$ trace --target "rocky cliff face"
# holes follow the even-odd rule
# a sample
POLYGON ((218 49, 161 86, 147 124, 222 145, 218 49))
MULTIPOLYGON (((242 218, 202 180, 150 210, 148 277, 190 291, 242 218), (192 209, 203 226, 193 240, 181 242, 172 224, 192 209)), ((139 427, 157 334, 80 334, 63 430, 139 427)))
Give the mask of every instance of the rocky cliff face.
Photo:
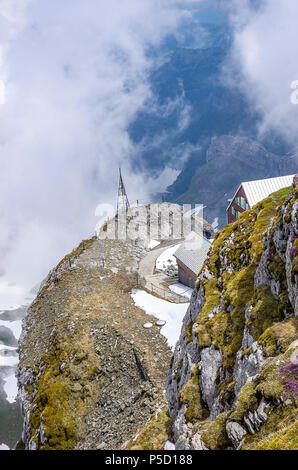
MULTIPOLYGON (((20 357, 18 380, 19 384, 19 394, 25 418, 23 440, 26 449, 116 449, 125 446, 137 429, 142 428, 157 410, 166 408, 165 384, 172 354, 154 319, 135 306, 130 293, 139 281, 138 269, 140 259, 145 256, 152 233, 148 233, 149 225, 156 228, 155 235, 166 240, 175 238, 175 226, 180 227, 178 238, 182 238, 181 229, 181 207, 173 204, 163 203, 132 208, 126 215, 126 225, 121 225, 120 218, 110 220, 102 226, 97 237, 83 242, 54 268, 44 282, 23 323, 23 330, 19 345, 20 357), (149 321, 155 326, 145 330, 143 324, 149 321), (125 237, 125 230, 131 238, 125 237), (117 226, 118 240, 115 232, 117 226)), ((213 228, 196 216, 196 224, 213 235, 213 228)), ((166 426, 170 418, 164 414, 164 422, 166 426)))
POLYGON ((198 277, 197 288, 193 295, 168 378, 167 393, 171 417, 174 418, 173 440, 177 449, 220 449, 244 447, 249 448, 277 448, 284 446, 294 446, 293 431, 295 424, 297 389, 297 363, 294 358, 297 351, 298 279, 298 228, 297 224, 298 204, 298 177, 289 196, 286 189, 276 193, 256 206, 253 210, 243 214, 235 224, 227 226, 217 237, 204 268, 198 277), (279 429, 284 433, 280 443, 279 429))
POLYGON ((30 308, 23 325, 23 333, 20 341, 19 392, 25 418, 23 441, 26 449, 116 449, 124 445, 139 427, 143 427, 157 409, 165 406, 164 385, 170 363, 171 353, 153 318, 147 315, 135 306, 130 295, 131 288, 136 285, 136 275, 139 260, 144 254, 144 249, 133 242, 113 240, 100 240, 95 238, 84 242, 61 262, 49 275, 30 308), (142 324, 151 320, 154 327, 146 331, 142 324))
MULTIPOLYGON (((167 382, 167 395, 169 407, 169 419, 173 421, 168 432, 163 425, 164 435, 168 439, 164 448, 189 449, 290 449, 297 448, 297 365, 298 343, 297 339, 298 291, 298 176, 291 190, 281 190, 243 214, 235 224, 228 226, 218 234, 197 282, 175 351, 167 382)), ((149 448, 155 445, 147 426, 135 441, 135 448, 149 448)))
POLYGON ((171 353, 157 327, 145 331, 142 324, 149 319, 143 311, 135 307, 129 293, 134 284, 138 263, 146 249, 134 242, 94 239, 83 243, 50 273, 26 317, 20 344, 19 387, 25 418, 23 441, 27 449, 116 449, 124 446, 129 449, 289 449, 297 447, 297 367, 298 343, 297 339, 298 291, 298 176, 292 189, 279 191, 241 215, 236 223, 228 226, 217 235, 197 282, 171 364, 171 353), (163 392, 167 373, 168 410, 158 413, 158 409, 166 407, 163 392))

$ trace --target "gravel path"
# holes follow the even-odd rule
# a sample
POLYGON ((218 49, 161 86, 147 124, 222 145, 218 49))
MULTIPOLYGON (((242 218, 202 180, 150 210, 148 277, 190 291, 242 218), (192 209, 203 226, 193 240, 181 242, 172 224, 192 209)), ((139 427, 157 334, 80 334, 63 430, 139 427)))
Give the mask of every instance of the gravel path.
POLYGON ((168 242, 161 247, 156 248, 152 250, 144 257, 140 260, 139 269, 139 276, 141 285, 149 292, 157 295, 165 300, 175 303, 184 303, 188 302, 188 299, 173 292, 168 288, 169 282, 169 277, 165 274, 161 272, 155 273, 155 266, 157 258, 167 249, 172 246, 178 245, 181 242, 178 240, 174 240, 176 241, 168 242))

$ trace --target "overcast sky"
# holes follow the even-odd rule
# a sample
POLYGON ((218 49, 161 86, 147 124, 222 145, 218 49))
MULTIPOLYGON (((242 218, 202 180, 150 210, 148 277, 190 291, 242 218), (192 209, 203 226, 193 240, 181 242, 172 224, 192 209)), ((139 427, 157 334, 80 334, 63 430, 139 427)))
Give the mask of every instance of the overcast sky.
POLYGON ((1 148, 0 199, 1 230, 0 237, 0 268, 5 275, 1 278, 12 282, 32 284, 39 280, 55 262, 84 237, 89 236, 96 224, 95 209, 100 202, 115 202, 118 173, 118 165, 122 166, 131 200, 148 198, 149 190, 160 189, 172 180, 175 173, 168 169, 157 184, 142 176, 129 171, 129 158, 133 150, 126 129, 136 113, 150 96, 150 88, 146 79, 152 65, 145 54, 149 45, 158 45, 168 33, 174 31, 186 12, 173 2, 162 2, 155 0, 20 0, 0 0, 0 78, 4 81, 6 90, 5 103, 0 108, 0 144, 1 148))
MULTIPOLYGON (((169 167, 155 182, 130 170, 130 157, 135 149, 127 133, 127 126, 151 95, 148 75, 153 65, 145 53, 150 45, 158 46, 168 34, 174 33, 182 20, 192 15, 192 7, 200 2, 192 0, 0 0, 0 79, 5 83, 5 103, 0 106, 0 218, 1 222, 0 243, 0 296, 8 282, 29 288, 42 279, 51 267, 83 238, 91 234, 96 224, 95 209, 99 203, 114 202, 117 188, 117 169, 121 164, 131 199, 148 199, 151 192, 163 190, 175 177, 177 172, 169 167)), ((297 54, 298 34, 295 22, 298 16, 298 3, 294 0, 271 0, 262 2, 263 8, 257 12, 249 7, 250 1, 240 0, 234 2, 230 13, 235 35, 235 42, 229 66, 238 80, 230 86, 241 86, 264 115, 263 127, 274 126, 279 128, 293 141, 297 134, 297 107, 290 104, 290 82, 298 79, 297 54)))
POLYGON ((250 99, 252 103, 263 114, 263 121, 260 127, 260 133, 265 132, 273 128, 281 132, 288 141, 297 147, 298 141, 298 107, 291 102, 292 89, 291 84, 298 79, 298 30, 297 26, 298 12, 298 0, 230 0, 231 21, 234 29, 234 44, 230 66, 232 81, 241 88, 250 99))

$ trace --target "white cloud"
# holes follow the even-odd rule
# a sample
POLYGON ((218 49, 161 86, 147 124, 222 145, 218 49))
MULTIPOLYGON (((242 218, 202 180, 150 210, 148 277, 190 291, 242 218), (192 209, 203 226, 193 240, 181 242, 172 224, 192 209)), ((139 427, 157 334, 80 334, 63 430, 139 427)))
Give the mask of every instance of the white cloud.
MULTIPOLYGON (((5 81, 6 101, 0 108, 0 218, 1 222, 0 243, 0 268, 5 270, 4 281, 30 286, 39 280, 56 261, 93 230, 95 224, 94 209, 98 203, 114 201, 117 188, 117 168, 121 164, 131 200, 148 197, 149 191, 160 183, 137 174, 130 167, 130 157, 134 150, 126 129, 136 113, 152 95, 146 78, 152 65, 145 52, 149 45, 158 45, 167 34, 175 29, 180 20, 188 14, 181 6, 190 2, 162 2, 158 0, 53 0, 49 2, 45 0, 0 0, 0 80, 5 81)), ((177 174, 166 170, 163 181, 177 174)), ((181 125, 187 125, 187 109, 182 117, 181 125)))
POLYGON ((263 133, 271 129, 281 132, 288 142, 297 146, 298 142, 298 106, 294 106, 290 99, 293 93, 291 86, 293 81, 298 79, 297 53, 298 35, 297 23, 298 13, 298 2, 291 0, 264 0, 257 2, 238 0, 234 0, 230 5, 231 18, 234 29, 235 35, 231 61, 228 65, 233 84, 241 87, 253 104, 263 114, 263 121, 259 131, 263 133))

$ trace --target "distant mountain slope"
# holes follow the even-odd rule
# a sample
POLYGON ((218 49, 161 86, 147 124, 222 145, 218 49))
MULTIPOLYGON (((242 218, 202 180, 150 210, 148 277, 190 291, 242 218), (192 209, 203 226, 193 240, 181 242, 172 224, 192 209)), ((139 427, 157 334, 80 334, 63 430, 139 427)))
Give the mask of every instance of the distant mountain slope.
POLYGON ((226 217, 227 199, 232 197, 237 188, 242 181, 246 181, 268 177, 272 177, 296 173, 298 168, 297 162, 297 158, 293 156, 280 156, 272 153, 267 150, 259 143, 251 139, 244 137, 237 137, 229 135, 225 135, 212 138, 210 146, 206 149, 206 163, 196 170, 190 180, 188 188, 185 192, 177 196, 182 187, 181 180, 185 183, 187 177, 183 171, 175 183, 168 188, 167 198, 171 200, 173 199, 180 203, 203 203, 206 207, 205 212, 205 216, 210 223, 217 216, 221 227, 226 224, 226 217))
POLYGON ((235 135, 245 131, 246 135, 255 138, 257 133, 258 114, 252 110, 245 96, 236 88, 229 87, 225 81, 222 70, 228 56, 231 44, 231 35, 228 25, 196 24, 186 25, 180 36, 184 39, 178 40, 170 37, 159 50, 150 52, 155 66, 149 79, 154 99, 145 103, 128 130, 130 137, 138 146, 138 150, 135 156, 135 164, 144 169, 159 170, 169 163, 181 169, 181 161, 185 156, 187 149, 196 150, 213 136, 231 133, 235 135))
POLYGON ((284 158, 280 163, 278 155, 286 154, 290 150, 277 134, 265 135, 260 143, 267 149, 262 150, 259 144, 240 139, 231 150, 233 157, 230 161, 227 156, 230 152, 226 139, 222 140, 222 146, 216 150, 224 152, 221 175, 218 179, 217 161, 206 161, 207 151, 211 144, 211 154, 215 144, 210 142, 212 138, 225 135, 244 136, 258 141, 258 124, 261 116, 250 107, 246 96, 241 93, 239 89, 228 86, 224 77, 223 68, 226 64, 231 44, 231 33, 227 24, 214 25, 195 22, 184 26, 180 40, 173 37, 169 38, 160 50, 151 52, 156 65, 150 77, 150 82, 154 98, 151 102, 146 104, 128 130, 130 137, 136 145, 137 150, 134 161, 134 168, 157 175, 167 165, 182 171, 175 183, 167 189, 166 199, 171 202, 202 202, 208 206, 207 212, 209 221, 218 215, 223 225, 227 197, 231 194, 241 180, 261 178, 296 172, 297 168, 290 163, 288 169, 284 158), (238 153, 244 157, 241 161, 233 158, 238 153), (254 162, 253 155, 254 151, 261 164, 254 162), (244 152, 240 151, 244 144, 244 152))
POLYGON ((135 164, 150 169, 160 169, 169 163, 179 168, 180 162, 187 154, 188 149, 196 153, 213 136, 228 134, 236 135, 244 131, 248 136, 256 137, 256 125, 258 121, 258 115, 251 110, 245 97, 236 89, 228 88, 223 81, 221 69, 228 51, 227 43, 223 35, 223 47, 212 47, 205 49, 178 48, 173 51, 166 62, 152 73, 150 80, 151 86, 157 101, 147 106, 139 113, 129 129, 130 138, 139 146, 135 164))

